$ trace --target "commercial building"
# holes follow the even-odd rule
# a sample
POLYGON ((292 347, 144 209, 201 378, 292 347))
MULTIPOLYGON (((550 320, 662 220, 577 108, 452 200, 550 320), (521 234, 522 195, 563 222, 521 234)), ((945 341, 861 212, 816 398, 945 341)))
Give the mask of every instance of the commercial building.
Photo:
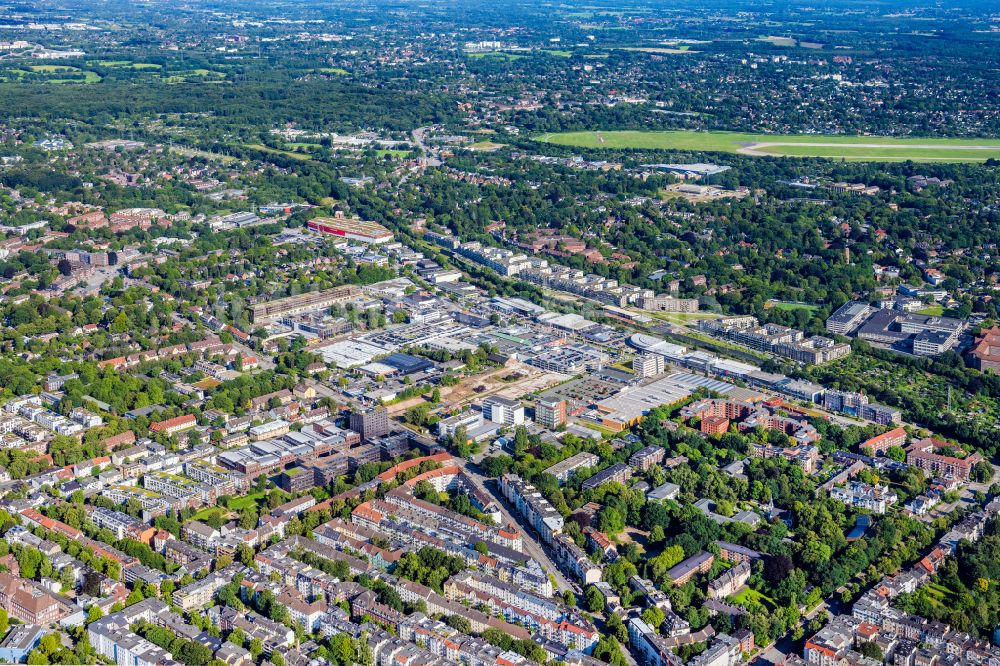
POLYGON ((636 375, 643 378, 655 376, 663 373, 666 365, 663 355, 652 353, 645 353, 636 356, 632 362, 632 368, 636 375))
POLYGON ((565 423, 567 418, 567 404, 565 400, 560 400, 545 398, 539 398, 535 404, 535 422, 541 426, 550 429, 557 429, 565 423))
POLYGON ((848 301, 834 312, 826 321, 826 329, 830 332, 846 336, 854 332, 875 310, 865 302, 857 301, 848 301))
POLYGON ((506 426, 522 425, 524 422, 524 409, 520 402, 499 396, 491 396, 483 401, 482 410, 484 418, 490 421, 506 426))
POLYGON ((277 481, 277 485, 287 492, 294 494, 306 491, 315 485, 315 474, 313 470, 302 467, 293 467, 283 471, 278 477, 277 481))
POLYGON ((441 420, 437 424, 437 432, 440 438, 445 438, 451 436, 460 428, 464 427, 467 432, 472 431, 480 427, 483 423, 483 417, 482 413, 472 410, 468 410, 441 420))
POLYGON ((885 309, 874 312, 857 330, 857 336, 865 340, 894 347, 920 355, 937 355, 949 350, 957 345, 967 325, 964 321, 953 318, 906 313, 885 309))
POLYGON ((323 310, 333 305, 351 300, 360 293, 360 288, 354 285, 344 285, 325 290, 305 293, 255 304, 251 306, 251 319, 255 324, 268 323, 278 318, 296 315, 316 310, 323 310))
POLYGON ((19 663, 26 659, 27 655, 39 644, 46 631, 42 626, 27 624, 29 625, 17 625, 11 628, 0 644, 0 661, 7 663, 19 663))
POLYGON ((347 240, 370 244, 381 244, 391 242, 393 238, 393 234, 383 226, 374 222, 366 221, 356 218, 348 218, 341 212, 337 212, 334 217, 319 217, 307 222, 308 229, 320 233, 341 237, 347 240))
POLYGON ((388 412, 384 407, 376 407, 363 412, 352 412, 349 421, 349 426, 351 430, 360 434, 363 441, 385 436, 389 433, 390 427, 388 412))

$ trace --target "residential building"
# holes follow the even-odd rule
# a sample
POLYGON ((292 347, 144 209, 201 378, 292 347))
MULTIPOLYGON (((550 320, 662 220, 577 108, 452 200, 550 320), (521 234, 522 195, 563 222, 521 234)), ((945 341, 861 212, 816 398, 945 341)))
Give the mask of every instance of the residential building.
POLYGON ((540 536, 545 543, 551 544, 555 538, 562 532, 564 525, 564 520, 557 510, 542 495, 533 485, 527 483, 515 475, 508 474, 501 477, 499 481, 499 486, 503 495, 527 521, 540 536))
POLYGON ((577 470, 594 467, 599 463, 599 457, 595 454, 588 452, 580 452, 562 461, 556 463, 544 470, 544 473, 549 474, 555 477, 560 485, 566 483, 577 470))
POLYGON ((748 561, 743 561, 735 566, 725 571, 717 578, 708 583, 707 596, 712 599, 723 599, 736 593, 739 589, 743 587, 749 579, 751 574, 751 569, 748 561))
POLYGON ((878 514, 884 514, 890 506, 898 502, 898 496, 886 486, 874 486, 859 482, 851 482, 845 487, 834 487, 830 492, 830 497, 841 501, 851 506, 878 514))
POLYGON ((662 462, 665 457, 666 451, 662 446, 654 445, 642 448, 631 456, 628 462, 631 467, 637 471, 642 472, 646 472, 652 467, 662 462))
POLYGON ((692 579, 696 574, 709 572, 714 562, 714 555, 704 551, 696 555, 689 557, 668 571, 667 576, 672 582, 674 586, 678 587, 682 586, 692 579))
POLYGON ((628 465, 619 463, 611 466, 595 474, 582 483, 582 489, 594 489, 604 484, 613 482, 624 484, 632 477, 632 470, 628 465))

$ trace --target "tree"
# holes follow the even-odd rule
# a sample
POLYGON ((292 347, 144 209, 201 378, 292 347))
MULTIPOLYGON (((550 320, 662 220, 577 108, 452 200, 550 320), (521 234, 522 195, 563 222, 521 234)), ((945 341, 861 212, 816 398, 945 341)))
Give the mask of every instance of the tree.
POLYGON ((679 563, 684 559, 684 549, 680 546, 675 544, 667 547, 658 555, 650 560, 648 564, 651 578, 656 582, 662 584, 666 581, 668 571, 679 563))
POLYGON ((572 607, 577 605, 577 601, 574 593, 570 590, 566 590, 563 595, 563 600, 566 605, 572 607))
POLYGON ((624 529, 625 523, 624 518, 621 513, 617 508, 610 506, 604 506, 598 514, 598 529, 602 532, 610 536, 614 536, 620 533, 624 529))
POLYGON ((601 638, 594 649, 593 656, 613 666, 626 666, 626 662, 621 650, 618 640, 613 636, 607 636, 601 638))
POLYGON ((980 461, 974 465, 971 472, 971 476, 974 481, 980 483, 988 483, 994 478, 994 470, 991 464, 985 461, 980 461))
POLYGON ((900 462, 904 462, 906 458, 906 451, 901 447, 897 445, 893 445, 888 448, 886 452, 887 457, 893 460, 900 462))
POLYGON ((20 574, 23 578, 30 579, 34 579, 38 574, 44 556, 41 552, 32 547, 23 547, 18 554, 17 558, 20 574))
POLYGON ((863 655, 879 662, 882 662, 884 658, 883 650, 875 642, 863 641, 858 644, 858 651, 863 655))
POLYGON ((642 613, 642 618, 653 630, 658 632, 665 618, 663 611, 659 607, 651 606, 645 609, 642 613))
POLYGON ((240 647, 243 647, 246 641, 245 635, 243 631, 240 627, 234 627, 227 638, 229 642, 240 647))
POLYGON ((599 613, 605 611, 605 602, 603 594, 594 586, 592 585, 585 590, 585 596, 588 608, 592 613, 599 613))
POLYGON ((449 626, 458 631, 465 634, 470 634, 472 631, 472 627, 470 622, 467 618, 457 615, 450 615, 446 617, 446 622, 449 626))

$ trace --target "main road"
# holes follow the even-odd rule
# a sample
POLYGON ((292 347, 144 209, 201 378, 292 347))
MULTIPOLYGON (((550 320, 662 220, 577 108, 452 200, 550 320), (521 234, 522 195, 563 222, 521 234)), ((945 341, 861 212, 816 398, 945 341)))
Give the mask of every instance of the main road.
POLYGON ((505 522, 516 525, 521 529, 524 552, 538 561, 551 575, 554 579, 559 593, 568 590, 572 591, 579 597, 582 593, 580 586, 568 580, 535 537, 533 530, 520 516, 516 516, 508 510, 504 499, 495 490, 495 484, 491 483, 469 461, 462 459, 461 464, 464 471, 475 483, 493 496, 496 501, 505 522))

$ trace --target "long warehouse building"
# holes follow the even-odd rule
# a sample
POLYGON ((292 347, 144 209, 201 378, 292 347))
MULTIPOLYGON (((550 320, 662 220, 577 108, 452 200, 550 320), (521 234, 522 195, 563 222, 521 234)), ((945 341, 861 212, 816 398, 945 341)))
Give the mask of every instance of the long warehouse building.
POLYGON ((260 303, 251 306, 251 318, 254 323, 267 323, 279 317, 295 315, 311 311, 327 308, 335 304, 350 300, 360 293, 360 288, 355 285, 345 285, 325 290, 305 293, 260 303))

